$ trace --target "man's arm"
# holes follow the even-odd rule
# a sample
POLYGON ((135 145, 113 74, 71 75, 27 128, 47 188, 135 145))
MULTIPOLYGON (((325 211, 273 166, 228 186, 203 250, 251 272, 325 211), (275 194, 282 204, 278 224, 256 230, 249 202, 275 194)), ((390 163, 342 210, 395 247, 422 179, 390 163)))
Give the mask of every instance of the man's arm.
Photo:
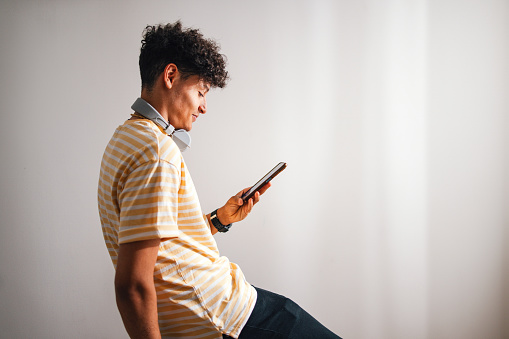
POLYGON ((158 324, 157 301, 156 292, 153 278, 154 268, 161 239, 150 240, 121 244, 119 250, 115 279, 115 288, 117 305, 125 327, 128 333, 131 338, 161 338, 158 324))

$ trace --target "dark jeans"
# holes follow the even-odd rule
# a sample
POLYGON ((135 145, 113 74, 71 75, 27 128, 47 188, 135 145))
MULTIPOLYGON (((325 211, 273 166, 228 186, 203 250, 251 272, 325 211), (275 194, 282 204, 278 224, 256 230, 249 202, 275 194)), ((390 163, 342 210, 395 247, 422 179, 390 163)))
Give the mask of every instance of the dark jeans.
MULTIPOLYGON (((333 339, 341 338, 333 333, 315 319, 294 302, 286 297, 255 287, 258 295, 256 303, 252 313, 246 324, 240 334, 239 339, 287 338, 301 339, 315 338, 320 339, 335 338, 333 339)), ((232 338, 223 334, 223 339, 232 338)))

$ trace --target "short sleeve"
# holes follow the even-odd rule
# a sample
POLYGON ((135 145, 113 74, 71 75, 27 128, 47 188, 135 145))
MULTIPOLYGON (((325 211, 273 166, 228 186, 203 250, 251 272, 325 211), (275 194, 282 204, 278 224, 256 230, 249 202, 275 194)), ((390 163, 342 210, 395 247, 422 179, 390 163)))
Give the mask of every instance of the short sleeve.
POLYGON ((155 160, 142 164, 130 173, 119 196, 120 217, 119 244, 143 240, 178 237, 179 233, 177 222, 178 214, 178 194, 180 183, 180 173, 174 165, 162 160, 155 160))

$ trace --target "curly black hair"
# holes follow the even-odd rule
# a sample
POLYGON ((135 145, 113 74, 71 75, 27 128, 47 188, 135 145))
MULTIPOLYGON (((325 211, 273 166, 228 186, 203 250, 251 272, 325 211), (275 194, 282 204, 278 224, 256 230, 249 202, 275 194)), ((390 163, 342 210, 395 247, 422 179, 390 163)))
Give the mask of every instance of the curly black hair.
POLYGON ((148 25, 143 32, 143 36, 139 59, 139 63, 142 87, 150 90, 153 86, 157 78, 168 64, 173 63, 178 67, 179 71, 184 77, 188 77, 192 75, 197 75, 212 87, 217 87, 221 88, 225 87, 229 78, 226 69, 226 56, 219 53, 219 45, 214 41, 209 39, 205 39, 198 29, 183 28, 181 22, 178 21, 173 24, 160 25, 154 26, 148 25))

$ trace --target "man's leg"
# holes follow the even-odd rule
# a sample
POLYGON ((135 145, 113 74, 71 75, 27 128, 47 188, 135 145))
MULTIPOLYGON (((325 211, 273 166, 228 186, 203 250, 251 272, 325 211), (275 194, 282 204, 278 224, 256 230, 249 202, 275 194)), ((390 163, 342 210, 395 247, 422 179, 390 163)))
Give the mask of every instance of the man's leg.
MULTIPOLYGON (((337 339, 339 337, 329 330, 299 306, 291 300, 283 296, 255 287, 258 295, 257 301, 253 311, 245 326, 240 334, 239 339, 285 338, 304 339, 312 338, 323 339, 332 338, 337 339)), ((230 337, 223 336, 225 339, 230 337)))

